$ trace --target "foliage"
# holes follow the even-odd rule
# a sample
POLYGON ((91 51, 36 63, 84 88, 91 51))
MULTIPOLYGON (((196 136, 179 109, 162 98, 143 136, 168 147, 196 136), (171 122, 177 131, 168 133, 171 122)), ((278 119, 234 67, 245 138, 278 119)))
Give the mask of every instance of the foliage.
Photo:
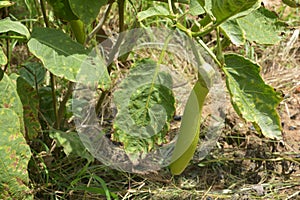
MULTIPOLYGON (((81 66, 88 70, 100 69, 101 80, 96 80, 101 94, 96 104, 100 106, 97 111, 105 110, 103 100, 111 93, 118 112, 112 126, 112 141, 118 143, 129 154, 133 154, 135 158, 142 156, 159 146, 166 144, 171 122, 175 114, 176 102, 172 89, 173 82, 170 74, 166 72, 157 72, 162 62, 149 59, 133 59, 129 56, 118 60, 112 54, 108 59, 114 61, 106 68, 102 67, 105 60, 93 55, 91 49, 97 41, 96 33, 106 27, 102 25, 109 16, 109 12, 114 1, 83 0, 48 0, 49 7, 41 0, 39 7, 34 8, 27 3, 29 11, 42 15, 24 25, 24 19, 6 18, 0 20, 0 29, 1 39, 7 46, 5 51, 1 48, 0 55, 0 78, 0 134, 1 138, 0 147, 1 162, 0 169, 0 197, 4 199, 32 199, 27 168, 31 154, 29 144, 42 140, 47 147, 54 140, 61 146, 66 156, 73 155, 84 158, 92 163, 93 159, 80 142, 78 135, 74 130, 74 123, 68 105, 81 66), (27 57, 19 66, 12 67, 11 49, 25 44, 29 51, 27 57), (119 65, 124 65, 132 61, 127 77, 123 79, 116 90, 110 85, 119 65), (101 21, 96 17, 106 8, 101 21)), ((215 62, 224 74, 233 107, 242 118, 253 123, 258 132, 271 139, 281 139, 281 124, 276 108, 281 100, 280 94, 264 83, 260 75, 260 66, 243 54, 223 54, 223 50, 230 45, 242 46, 248 44, 277 44, 281 39, 280 34, 284 29, 278 19, 277 15, 260 6, 260 1, 256 0, 202 0, 180 1, 177 5, 171 1, 163 2, 145 1, 147 6, 135 14, 136 19, 133 24, 124 25, 125 0, 118 0, 119 27, 121 31, 128 27, 143 27, 152 24, 178 30, 197 42, 215 62), (206 36, 216 35, 214 46, 207 46, 206 36), (190 18, 188 14, 200 16, 190 18)), ((181 173, 188 164, 194 153, 198 143, 200 128, 202 107, 210 88, 203 81, 200 74, 199 79, 194 86, 185 109, 170 167, 172 173, 176 175, 181 173)), ((193 52, 199 67, 204 64, 197 54, 200 50, 195 48, 193 52)), ((13 2, 1 1, 0 8, 10 7, 14 9, 13 2)), ((284 3, 292 7, 300 7, 296 2, 284 0, 284 3)), ((111 195, 107 190, 105 184, 101 183, 107 197, 111 195)), ((122 42, 120 37, 116 43, 115 49, 122 42)), ((31 145, 32 152, 37 150, 31 145)), ((210 76, 208 82, 212 80, 210 76)))

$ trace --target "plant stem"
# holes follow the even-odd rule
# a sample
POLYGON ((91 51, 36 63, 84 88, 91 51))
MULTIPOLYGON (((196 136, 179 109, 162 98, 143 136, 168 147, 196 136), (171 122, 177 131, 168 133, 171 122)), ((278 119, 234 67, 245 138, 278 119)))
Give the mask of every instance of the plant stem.
MULTIPOLYGON (((125 34, 121 34, 124 30, 124 20, 125 4, 125 0, 118 0, 119 14, 119 36, 116 43, 109 54, 107 64, 108 62, 108 66, 107 68, 109 75, 112 69, 112 65, 114 58, 117 53, 122 42, 124 38, 125 34)), ((96 109, 96 111, 97 115, 100 111, 100 109, 105 98, 108 93, 109 95, 109 91, 102 91, 102 92, 97 102, 96 109)))
POLYGON ((70 81, 68 84, 67 92, 66 93, 63 98, 63 99, 60 103, 60 105, 58 111, 58 115, 57 120, 55 126, 56 128, 60 129, 62 123, 65 110, 67 101, 68 101, 72 94, 74 86, 74 83, 70 81))
POLYGON ((14 39, 25 40, 28 39, 24 36, 9 35, 2 35, 1 34, 0 39, 14 39))
MULTIPOLYGON (((50 83, 51 87, 52 101, 53 102, 52 104, 54 111, 55 120, 55 124, 57 124, 59 124, 58 119, 57 101, 55 90, 56 79, 54 75, 50 72, 50 83)), ((43 16, 44 22, 46 27, 49 27, 49 22, 47 16, 45 5, 45 4, 44 0, 40 0, 40 4, 43 16)), ((55 129, 57 127, 54 125, 55 129)))
POLYGON ((48 20, 46 11, 45 4, 44 0, 40 0, 40 3, 43 16, 45 25, 47 26, 45 27, 49 27, 49 21, 48 20))

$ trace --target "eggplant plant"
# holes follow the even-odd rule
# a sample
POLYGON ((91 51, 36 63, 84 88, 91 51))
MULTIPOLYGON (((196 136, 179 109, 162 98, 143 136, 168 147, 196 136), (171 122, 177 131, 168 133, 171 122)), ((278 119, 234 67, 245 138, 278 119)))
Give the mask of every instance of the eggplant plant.
MULTIPOLYGON (((258 133, 270 139, 281 140, 281 124, 276 108, 282 99, 279 93, 264 82, 260 75, 260 67, 255 61, 251 53, 246 55, 234 53, 225 53, 224 49, 231 45, 252 48, 252 44, 272 45, 278 43, 284 30, 284 24, 280 22, 276 14, 262 7, 260 0, 197 0, 159 1, 145 0, 146 9, 136 9, 133 1, 118 0, 114 1, 99 0, 41 0, 37 8, 42 15, 42 20, 34 22, 32 28, 18 20, 9 17, 0 20, 0 38, 6 45, 6 50, 0 49, 0 89, 0 155, 1 159, 0 170, 0 199, 33 199, 29 185, 27 166, 31 156, 29 144, 46 132, 62 146, 67 155, 75 154, 93 161, 92 156, 87 153, 77 134, 73 132, 70 138, 69 133, 72 128, 72 114, 69 107, 72 94, 83 62, 89 61, 86 68, 93 70, 95 65, 101 69, 101 77, 97 86, 100 92, 95 102, 97 115, 104 108, 104 99, 111 95, 118 110, 110 130, 110 136, 103 135, 124 149, 126 153, 139 157, 140 153, 147 153, 159 146, 167 144, 170 125, 176 111, 176 102, 172 89, 172 80, 167 72, 158 72, 157 67, 161 64, 163 57, 157 60, 140 58, 131 59, 133 46, 128 45, 128 53, 116 58, 118 48, 126 41, 126 37, 119 37, 106 58, 108 66, 103 67, 101 62, 91 55, 91 50, 97 42, 95 33, 105 28, 104 24, 110 18, 118 17, 119 33, 131 28, 146 28, 152 26, 163 26, 170 30, 176 30, 198 44, 193 49, 194 57, 199 58, 198 66, 204 64, 197 54, 200 46, 208 54, 223 74, 230 97, 231 103, 238 115, 247 121, 252 122, 258 133), (17 45, 26 45, 31 55, 17 69, 17 73, 10 67, 11 49, 17 45), (119 85, 119 90, 113 90, 114 77, 118 64, 131 62, 127 77, 123 79, 119 85), (132 6, 135 10, 135 19, 126 19, 126 15, 132 15, 126 8, 132 6), (142 128, 147 136, 142 139, 133 133, 139 134, 142 128), (208 39, 216 35, 214 45, 208 45, 208 39), (142 85, 142 81, 150 81, 151 85, 142 85), (130 123, 136 123, 135 129, 130 129, 130 123), (119 13, 112 12, 115 4, 119 13), (69 147, 76 146, 77 151, 69 147), (98 20, 99 12, 102 17, 98 20), (161 114, 161 110, 167 111, 161 114)), ((201 112, 206 98, 210 91, 209 86, 199 78, 194 85, 185 107, 177 140, 171 157, 170 168, 172 174, 177 175, 181 174, 192 158, 199 140, 201 120, 201 112)), ((15 7, 14 3, 7 1, 1 1, 0 7, 15 7)), ((90 150, 93 155, 98 149, 90 150)))

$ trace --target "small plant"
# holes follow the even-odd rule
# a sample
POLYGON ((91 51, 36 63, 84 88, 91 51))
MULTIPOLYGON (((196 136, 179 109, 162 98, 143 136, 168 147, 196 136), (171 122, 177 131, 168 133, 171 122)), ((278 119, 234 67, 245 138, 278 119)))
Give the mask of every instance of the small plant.
MULTIPOLYGON (((30 144, 40 138, 55 139, 64 148, 67 155, 72 154, 85 158, 90 162, 94 160, 85 150, 74 130, 74 124, 70 107, 72 94, 83 63, 92 69, 100 69, 101 78, 97 81, 99 94, 95 103, 97 114, 106 109, 104 99, 111 95, 118 112, 108 130, 111 131, 109 139, 117 144, 136 159, 141 155, 145 157, 147 153, 159 146, 167 145, 169 141, 170 124, 176 112, 176 100, 172 90, 173 82, 170 73, 157 70, 163 63, 165 48, 160 52, 157 60, 134 57, 133 46, 128 45, 128 52, 116 59, 116 52, 126 38, 120 36, 106 59, 93 54, 91 49, 97 45, 96 33, 104 28, 105 21, 109 18, 113 18, 116 14, 112 12, 113 4, 118 6, 119 34, 129 27, 135 28, 155 26, 177 31, 196 43, 196 46, 191 45, 191 51, 199 67, 207 64, 203 59, 200 52, 204 49, 225 76, 226 85, 230 95, 231 102, 236 112, 244 119, 252 123, 258 132, 271 139, 281 140, 281 128, 280 121, 276 108, 281 100, 280 94, 264 82, 260 75, 260 66, 255 62, 251 52, 255 44, 270 45, 278 43, 281 39, 280 35, 284 30, 284 24, 278 20, 277 15, 261 6, 261 2, 257 0, 212 0, 207 0, 149 1, 135 2, 122 0, 113 1, 101 0, 40 0, 40 4, 32 4, 24 1, 31 15, 19 18, 13 14, 0 20, 0 37, 6 50, 0 49, 0 89, 0 133, 1 137, 0 146, 0 199, 33 199, 27 168, 31 155, 30 144), (26 59, 21 61, 16 67, 12 65, 12 49, 27 45, 26 59), (119 82, 119 90, 114 90, 118 65, 130 65, 127 76, 119 82), (224 53, 224 49, 232 45, 246 48, 246 54, 224 53), (126 10, 126 5, 135 9, 134 19, 126 24, 126 15, 131 15, 126 10), (103 67, 103 61, 108 59, 109 66, 103 67), (212 35, 216 35, 213 43, 209 43, 212 35), (135 3, 142 5, 142 9, 135 7, 135 3), (98 20, 99 10, 103 17, 98 20), (23 20, 30 17, 38 20, 23 20), (75 148, 83 150, 77 152, 75 148)), ((177 141, 172 156, 170 167, 172 174, 178 175, 185 169, 194 154, 199 139, 201 120, 201 111, 205 100, 210 91, 209 80, 203 81, 200 71, 197 81, 195 81, 184 112, 177 141)), ((13 11, 21 1, 14 3, 7 1, 0 1, 0 8, 13 11)), ((300 6, 292 1, 282 1, 293 7, 300 6)), ((168 44, 167 37, 164 44, 168 44)))

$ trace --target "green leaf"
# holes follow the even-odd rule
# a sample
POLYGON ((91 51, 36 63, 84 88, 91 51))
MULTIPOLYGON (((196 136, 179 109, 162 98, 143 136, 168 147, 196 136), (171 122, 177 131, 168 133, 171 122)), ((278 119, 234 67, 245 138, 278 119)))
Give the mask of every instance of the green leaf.
POLYGON ((169 9, 168 11, 165 7, 158 5, 160 6, 151 7, 146 10, 139 12, 137 15, 138 20, 141 21, 146 19, 150 17, 157 16, 168 17, 173 18, 170 16, 169 9))
POLYGON ((261 8, 257 10, 244 17, 237 19, 237 21, 240 27, 245 31, 246 39, 252 42, 256 42, 260 44, 274 44, 280 41, 280 39, 279 35, 281 31, 276 25, 277 20, 277 16, 275 15, 271 12, 263 8, 261 8))
POLYGON ((29 179, 27 168, 31 155, 30 149, 25 140, 22 134, 20 127, 22 126, 18 114, 11 109, 5 108, 0 108, 0 138, 1 136, 0 145, 0 199, 33 199, 32 195, 30 195, 30 191, 28 187, 29 179))
POLYGON ((189 13, 194 16, 200 15, 205 13, 205 11, 201 5, 198 1, 199 0, 191 0, 189 6, 189 13))
POLYGON ((212 10, 211 10, 215 18, 217 23, 221 23, 230 18, 235 18, 239 17, 244 16, 255 10, 260 7, 260 1, 258 0, 211 0, 212 4, 212 10))
POLYGON ((53 8, 54 12, 57 17, 67 21, 76 20, 79 18, 75 15, 70 7, 69 2, 69 0, 47 0, 49 3, 53 8))
POLYGON ((225 35, 230 39, 233 44, 239 46, 239 45, 243 45, 245 42, 245 34, 243 29, 242 29, 237 21, 237 19, 232 19, 234 20, 229 20, 221 24, 221 27, 225 35))
POLYGON ((9 7, 15 4, 15 2, 8 1, 4 0, 0 1, 0 8, 9 7))
POLYGON ((6 65, 7 63, 7 58, 5 54, 6 53, 4 53, 2 48, 0 48, 0 65, 6 65))
POLYGON ((18 115, 19 119, 21 125, 19 125, 21 128, 21 132, 24 133, 23 118, 23 106, 16 90, 16 86, 14 82, 4 73, 3 79, 0 82, 0 97, 1 95, 0 102, 0 108, 8 108, 12 110, 18 115))
POLYGON ((29 38, 30 36, 30 34, 26 26, 22 24, 23 23, 16 21, 12 21, 8 16, 7 18, 0 20, 0 33, 5 33, 10 31, 18 33, 18 34, 26 36, 26 38, 29 38))
POLYGON ((82 143, 77 133, 73 132, 65 133, 66 132, 56 131, 50 133, 49 136, 57 141, 59 146, 62 146, 64 151, 67 156, 76 156, 87 159, 89 161, 93 161, 94 159, 94 157, 90 154, 82 143))
POLYGON ((91 57, 87 55, 89 51, 85 49, 82 45, 74 41, 67 35, 61 31, 53 29, 45 28, 36 28, 33 32, 32 37, 28 43, 29 50, 38 58, 43 62, 45 68, 57 76, 66 78, 66 79, 74 82, 78 81, 76 79, 79 69, 84 65, 85 70, 89 70, 99 73, 99 77, 105 76, 107 78, 109 77, 105 66, 100 58, 96 56, 91 57))
POLYGON ((180 128, 179 136, 176 143, 175 148, 172 155, 172 161, 170 167, 172 174, 177 175, 181 174, 187 166, 189 162, 192 158, 196 149, 199 138, 201 120, 201 116, 202 108, 204 104, 204 101, 207 95, 209 90, 201 85, 200 82, 196 82, 196 83, 190 95, 185 108, 180 128))
POLYGON ((43 82, 46 74, 46 70, 41 63, 35 62, 29 62, 22 65, 25 67, 23 67, 19 70, 20 76, 28 82, 34 88, 43 82))
POLYGON ((100 9, 102 6, 107 4, 107 0, 69 0, 70 6, 72 10, 79 18, 82 21, 87 25, 91 24, 96 18, 100 11, 100 9))
POLYGON ((39 99, 37 93, 33 88, 27 81, 20 77, 17 80, 17 91, 19 95, 22 102, 23 106, 24 121, 26 129, 26 134, 27 136, 30 140, 37 137, 39 132, 41 132, 41 127, 39 121, 38 115, 39 109, 39 99))
POLYGON ((119 90, 115 91, 113 100, 119 110, 115 121, 114 126, 117 131, 114 134, 114 138, 118 141, 123 143, 126 152, 137 154, 143 151, 145 153, 152 149, 156 144, 160 145, 164 140, 165 135, 168 128, 168 123, 170 122, 175 111, 175 99, 172 92, 172 77, 168 74, 164 72, 158 72, 159 66, 153 61, 148 59, 136 62, 135 67, 131 69, 129 75, 121 82, 119 90))
POLYGON ((41 112, 44 119, 45 119, 48 124, 53 125, 55 121, 54 109, 52 105, 53 105, 52 91, 50 86, 46 86, 48 87, 41 87, 39 90, 39 97, 40 95, 39 104, 40 112, 41 112))
POLYGON ((262 134, 266 137, 273 139, 281 139, 281 125, 279 117, 276 108, 282 100, 279 93, 275 92, 273 88, 265 84, 259 74, 260 70, 260 66, 245 58, 239 55, 235 54, 226 54, 225 59, 226 66, 224 69, 226 76, 226 84, 231 96, 231 101, 234 108, 238 114, 246 120, 253 123, 257 128, 259 127, 262 134))
POLYGON ((293 8, 297 8, 300 7, 300 2, 296 0, 282 0, 283 3, 293 8))

